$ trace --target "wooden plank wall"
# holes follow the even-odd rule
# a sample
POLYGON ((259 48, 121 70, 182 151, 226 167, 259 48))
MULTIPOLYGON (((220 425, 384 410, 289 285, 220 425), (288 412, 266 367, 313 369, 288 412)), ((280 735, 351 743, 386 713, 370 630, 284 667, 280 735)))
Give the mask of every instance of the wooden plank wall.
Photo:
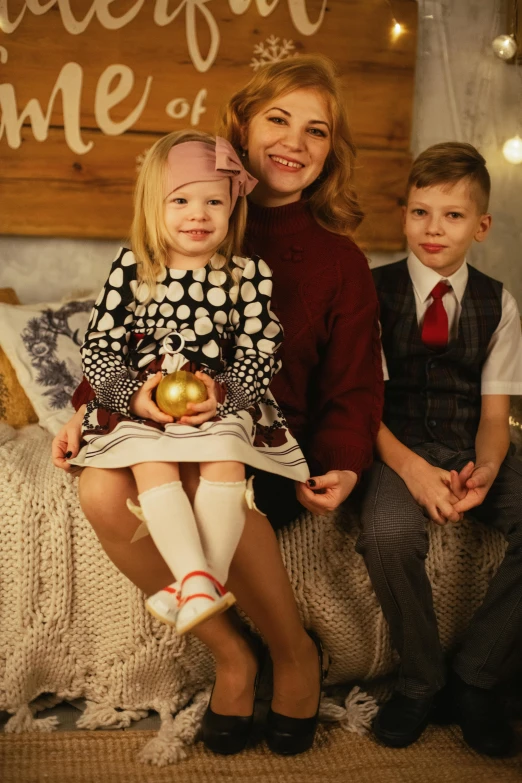
MULTIPOLYGON (((228 96, 251 76, 254 47, 273 36, 291 40, 296 52, 323 52, 332 57, 341 72, 351 124, 359 151, 356 181, 367 216, 357 238, 368 249, 394 250, 403 247, 399 208, 410 158, 408 153, 413 95, 417 4, 412 0, 393 0, 393 16, 404 25, 406 32, 395 41, 391 37, 392 13, 388 0, 328 0, 320 28, 309 37, 296 29, 290 10, 297 7, 311 23, 319 19, 324 0, 253 0, 146 0, 134 19, 120 29, 104 29, 95 14, 84 31, 74 35, 63 27, 62 5, 81 21, 96 3, 109 8, 109 0, 59 0, 27 4, 21 0, 0 0, 0 233, 49 236, 125 238, 130 224, 132 191, 138 156, 163 133, 191 126, 213 131, 216 114, 228 96), (58 95, 52 107, 44 140, 37 140, 28 115, 24 120, 18 144, 7 92, 14 89, 17 115, 38 99, 44 115, 63 66, 67 74, 66 96, 58 95), (134 83, 127 97, 114 104, 104 121, 97 101, 107 69, 117 63, 131 69, 134 83), (216 47, 215 61, 207 69, 190 50, 186 39, 191 7, 194 11, 196 36, 203 60, 212 46, 216 47), (144 95, 149 77, 149 87, 143 110, 125 133, 107 123, 123 123, 144 95), (154 11, 160 6, 175 18, 162 27, 154 22, 154 11), (187 115, 176 119, 169 115, 167 107, 177 99, 174 109, 187 115), (198 93, 204 110, 197 118, 192 111, 198 93), (16 29, 9 31, 24 8, 26 12, 16 29)), ((137 5, 136 0, 111 0, 110 12, 116 19, 137 5)), ((119 79, 114 77, 109 89, 115 90, 119 79)))

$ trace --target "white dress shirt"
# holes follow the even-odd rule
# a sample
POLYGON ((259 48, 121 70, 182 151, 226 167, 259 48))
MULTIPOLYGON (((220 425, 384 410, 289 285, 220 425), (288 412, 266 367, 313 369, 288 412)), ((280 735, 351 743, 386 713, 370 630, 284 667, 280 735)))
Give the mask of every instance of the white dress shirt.
MULTIPOLYGON (((481 376, 481 394, 522 395, 522 336, 520 318, 515 298, 503 287, 502 298, 502 313, 500 321, 491 338, 481 376)), ((459 321, 462 309, 462 302, 468 279, 468 266, 466 262, 451 276, 443 277, 436 271, 424 265, 411 251, 407 260, 407 264, 414 291, 418 324, 421 328, 427 308, 432 302, 431 292, 440 279, 452 286, 442 299, 448 318, 449 340, 454 339, 457 335, 459 321)))

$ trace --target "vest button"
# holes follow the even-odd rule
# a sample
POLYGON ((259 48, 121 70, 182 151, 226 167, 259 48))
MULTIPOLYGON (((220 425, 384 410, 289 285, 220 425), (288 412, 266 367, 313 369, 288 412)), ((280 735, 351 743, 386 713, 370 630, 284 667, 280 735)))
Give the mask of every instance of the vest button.
POLYGON ((436 420, 432 419, 431 418, 428 422, 429 426, 432 427, 436 427, 437 424, 436 420))

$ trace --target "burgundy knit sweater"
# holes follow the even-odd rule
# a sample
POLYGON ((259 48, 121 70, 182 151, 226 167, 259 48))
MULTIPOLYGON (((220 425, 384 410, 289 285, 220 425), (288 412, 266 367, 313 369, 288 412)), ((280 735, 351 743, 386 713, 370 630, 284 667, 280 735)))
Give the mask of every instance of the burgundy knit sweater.
POLYGON ((383 384, 378 315, 378 301, 367 259, 350 239, 332 233, 318 225, 305 203, 301 201, 283 207, 267 208, 250 203, 246 243, 246 255, 257 254, 266 261, 273 271, 272 307, 282 323, 285 334, 281 355, 283 366, 272 382, 271 388, 309 462, 312 475, 319 475, 331 469, 349 469, 358 475, 371 464, 373 448, 381 417, 383 398, 383 384))
MULTIPOLYGON (((305 203, 301 201, 284 207, 266 208, 250 203, 246 241, 246 254, 257 254, 267 262, 273 271, 272 307, 283 325, 285 337, 281 354, 283 368, 273 379, 271 389, 308 460, 313 476, 334 469, 352 470, 358 475, 371 464, 373 447, 381 418, 383 399, 383 383, 379 331, 377 296, 365 256, 350 239, 331 233, 317 224, 305 203)), ((72 397, 76 409, 94 395, 85 378, 72 397)))

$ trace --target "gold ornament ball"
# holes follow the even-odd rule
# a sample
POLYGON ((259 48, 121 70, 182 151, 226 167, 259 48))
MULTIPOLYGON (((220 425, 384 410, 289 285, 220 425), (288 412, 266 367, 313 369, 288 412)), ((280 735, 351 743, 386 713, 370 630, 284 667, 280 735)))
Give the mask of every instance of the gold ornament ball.
POLYGON ((208 398, 207 390, 205 384, 192 373, 187 371, 176 371, 163 377, 156 390, 156 403, 162 411, 176 418, 182 417, 185 413, 189 403, 200 403, 208 398))

